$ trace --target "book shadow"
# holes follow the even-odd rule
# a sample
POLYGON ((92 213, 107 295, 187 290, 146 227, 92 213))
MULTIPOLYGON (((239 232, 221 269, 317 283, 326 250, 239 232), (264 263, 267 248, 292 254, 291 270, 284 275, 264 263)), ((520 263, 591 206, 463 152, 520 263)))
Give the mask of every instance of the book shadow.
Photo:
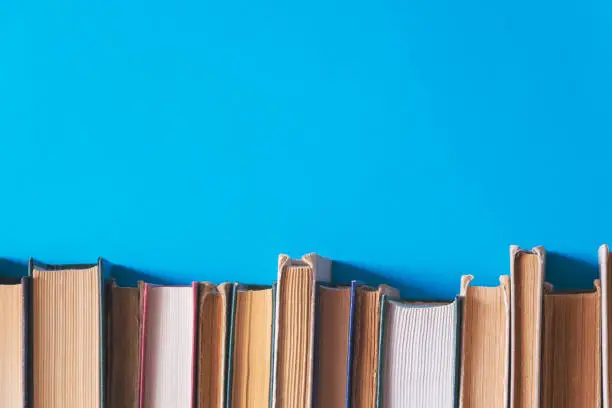
POLYGON ((160 278, 154 274, 137 270, 123 265, 113 264, 111 262, 111 277, 114 279, 118 286, 131 287, 136 287, 139 281, 143 281, 147 283, 158 285, 173 285, 177 283, 160 278))
POLYGON ((28 266, 27 262, 22 262, 17 260, 6 258, 0 258, 0 276, 10 278, 20 278, 28 275, 28 266))
POLYGON ((434 295, 434 293, 427 290, 390 277, 388 273, 386 273, 357 265, 339 261, 333 261, 332 267, 333 273, 333 283, 340 284, 345 284, 354 280, 370 286, 377 286, 381 284, 385 284, 400 290, 400 296, 405 299, 420 300, 438 300, 439 296, 434 295))
POLYGON ((595 279, 599 279, 599 267, 596 263, 592 263, 584 260, 568 256, 557 252, 552 251, 546 253, 546 281, 552 284, 554 291, 563 290, 586 290, 595 288, 593 283, 595 279))

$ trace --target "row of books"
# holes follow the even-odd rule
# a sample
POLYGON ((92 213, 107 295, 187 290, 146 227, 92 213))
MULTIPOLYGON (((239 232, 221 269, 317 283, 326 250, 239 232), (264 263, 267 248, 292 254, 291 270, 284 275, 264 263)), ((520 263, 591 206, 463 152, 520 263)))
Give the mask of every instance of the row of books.
POLYGON ((590 292, 556 292, 545 281, 545 251, 541 246, 529 251, 510 247, 510 276, 501 276, 499 287, 472 286, 472 276, 462 276, 457 297, 446 302, 402 299, 397 290, 389 286, 371 287, 355 282, 345 285, 331 285, 332 262, 313 253, 296 260, 281 254, 278 265, 278 281, 272 286, 252 286, 235 283, 194 283, 190 286, 158 286, 142 282, 135 288, 116 286, 106 273, 109 269, 103 261, 90 265, 47 265, 31 260, 29 277, 0 285, 0 407, 5 408, 307 408, 315 406, 321 408, 541 408, 610 408, 611 361, 609 326, 612 264, 607 245, 600 248, 601 278, 590 292))

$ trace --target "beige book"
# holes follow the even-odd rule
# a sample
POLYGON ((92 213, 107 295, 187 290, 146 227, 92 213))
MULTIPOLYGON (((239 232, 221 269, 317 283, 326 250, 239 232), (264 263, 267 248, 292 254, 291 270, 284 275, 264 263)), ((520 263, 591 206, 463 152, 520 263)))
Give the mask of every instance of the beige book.
POLYGON ((102 272, 100 264, 56 266, 39 264, 31 261, 30 273, 32 277, 33 293, 32 306, 33 356, 33 406, 37 408, 93 408, 102 406, 102 330, 101 318, 102 314, 102 272))
POLYGON ((600 314, 601 306, 599 281, 595 281, 595 291, 583 293, 545 293, 544 298, 544 321, 545 325, 543 355, 543 395, 542 404, 543 408, 599 408, 601 404, 601 318, 600 314))
POLYGON ((510 277, 505 275, 500 277, 500 285, 496 287, 471 286, 472 275, 464 275, 461 282, 461 295, 463 299, 463 314, 461 379, 460 404, 461 408, 489 408, 493 407, 506 408, 508 404, 509 387, 510 331, 510 277))
POLYGON ((310 408, 313 403, 312 399, 313 391, 313 370, 316 292, 316 282, 321 281, 331 281, 331 261, 315 254, 307 254, 300 260, 294 260, 285 255, 279 255, 277 300, 276 304, 275 357, 275 364, 273 386, 273 398, 272 407, 277 408, 310 408))
POLYGON ((108 369, 108 406, 119 408, 138 408, 139 404, 140 378, 140 366, 141 350, 140 346, 142 318, 141 301, 141 288, 119 287, 113 282, 110 288, 110 295, 108 301, 109 319, 108 336, 109 340, 107 357, 108 369))
POLYGON ((612 262, 610 262, 610 252, 607 245, 602 245, 598 251, 599 258, 601 285, 601 319, 602 337, 601 341, 602 349, 602 382, 603 408, 612 408, 612 349, 611 345, 612 337, 610 330, 612 330, 612 268, 612 262))
POLYGON ((511 381, 510 400, 511 408, 539 408, 541 396, 541 370, 543 326, 543 294, 545 271, 545 251, 543 247, 536 247, 529 251, 522 250, 516 246, 510 246, 511 268, 511 381))
POLYGON ((239 287, 235 292, 235 299, 232 367, 231 408, 269 408, 270 398, 273 315, 273 288, 265 288, 239 287))
POLYGON ((381 305, 381 297, 385 295, 392 297, 399 297, 401 293, 396 289, 382 284, 378 289, 366 286, 357 286, 355 296, 353 354, 351 380, 351 408, 375 408, 377 399, 377 389, 379 358, 379 344, 381 305))
POLYGON ((458 349, 457 336, 459 321, 457 300, 450 303, 430 302, 412 302, 392 300, 385 300, 382 313, 383 341, 381 352, 382 371, 380 381, 380 407, 385 408, 438 408, 455 406, 457 396, 455 387, 458 349))
POLYGON ((195 326, 197 290, 197 283, 192 286, 157 286, 146 284, 144 288, 143 335, 141 341, 142 354, 141 375, 141 401, 140 408, 192 408, 194 392, 193 372, 195 360, 194 354, 196 333, 195 326))
POLYGON ((316 367, 315 378, 317 382, 316 389, 315 406, 319 408, 338 408, 346 405, 347 395, 347 387, 350 327, 351 287, 337 287, 322 285, 319 288, 319 296, 317 312, 316 367))
POLYGON ((4 284, 0 285, 0 332, 0 405, 4 408, 23 408, 26 385, 24 381, 24 348, 26 344, 24 337, 24 282, 12 284, 4 284))
POLYGON ((209 283, 200 284, 198 330, 198 343, 197 354, 198 366, 197 381, 198 389, 197 393, 198 407, 203 408, 222 408, 225 404, 225 379, 227 346, 226 342, 228 330, 229 297, 231 293, 232 285, 228 283, 217 285, 209 283))

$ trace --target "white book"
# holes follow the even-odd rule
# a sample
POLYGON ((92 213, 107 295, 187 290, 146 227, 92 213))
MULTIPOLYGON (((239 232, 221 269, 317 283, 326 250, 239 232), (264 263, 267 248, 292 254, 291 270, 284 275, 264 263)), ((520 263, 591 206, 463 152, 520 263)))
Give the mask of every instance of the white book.
POLYGON ((144 319, 142 345, 143 351, 141 382, 141 408, 191 408, 193 403, 194 387, 195 321, 196 313, 197 287, 159 287, 146 284, 144 295, 144 319))
POLYGON ((384 300, 382 315, 383 332, 381 348, 381 375, 379 387, 379 406, 386 408, 454 408, 456 401, 455 383, 457 376, 457 333, 459 325, 458 300, 448 303, 438 303, 408 302, 396 300, 384 300))

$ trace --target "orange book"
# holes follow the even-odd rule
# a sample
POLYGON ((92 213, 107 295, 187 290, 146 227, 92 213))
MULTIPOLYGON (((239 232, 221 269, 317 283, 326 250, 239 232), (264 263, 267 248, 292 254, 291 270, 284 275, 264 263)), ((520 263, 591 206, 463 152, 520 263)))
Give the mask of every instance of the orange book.
POLYGON ((102 259, 97 264, 50 265, 30 260, 30 274, 32 281, 32 348, 33 352, 32 379, 32 406, 39 408, 76 408, 104 406, 104 353, 105 325, 103 320, 104 312, 104 271, 102 259))
POLYGON ((30 399, 30 380, 29 337, 28 333, 29 327, 29 315, 28 311, 29 303, 30 281, 28 277, 20 279, 0 279, 0 286, 0 336, 0 405, 4 408, 23 408, 31 406, 30 399))
POLYGON ((522 250, 517 246, 510 246, 511 268, 511 367, 510 404, 511 408, 539 408, 541 403, 542 338, 543 334, 543 299, 545 268, 545 251, 543 247, 535 247, 530 251, 522 250))

